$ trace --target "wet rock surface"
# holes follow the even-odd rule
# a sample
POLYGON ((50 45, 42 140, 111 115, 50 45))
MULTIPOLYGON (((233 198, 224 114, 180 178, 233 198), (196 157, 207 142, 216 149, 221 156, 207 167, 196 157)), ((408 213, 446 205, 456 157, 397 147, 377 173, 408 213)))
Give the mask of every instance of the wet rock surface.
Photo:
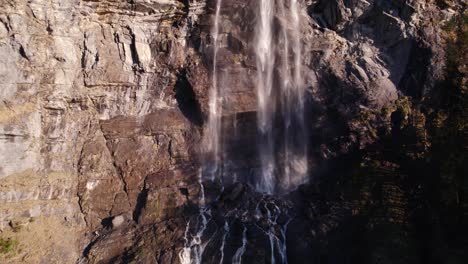
MULTIPOLYGON (((304 258, 319 259, 322 254, 332 248, 338 252, 342 250, 350 251, 337 241, 343 239, 342 234, 331 235, 346 224, 352 217, 352 205, 341 201, 329 202, 317 201, 313 204, 306 205, 306 199, 297 200, 304 195, 297 194, 281 199, 256 193, 249 185, 235 184, 212 198, 207 197, 206 205, 197 205, 204 208, 197 213, 197 207, 186 206, 177 214, 184 217, 173 216, 170 220, 153 221, 149 224, 138 222, 138 227, 131 223, 123 230, 102 229, 90 246, 86 261, 101 263, 125 263, 132 261, 143 263, 156 261, 165 263, 182 262, 190 258, 193 262, 197 258, 203 263, 237 263, 241 258, 243 263, 264 263, 283 262, 287 260, 291 263, 304 263, 304 258), (116 237, 123 236, 122 231, 126 234, 118 247, 113 247, 116 237), (191 252, 187 251, 189 258, 184 258, 184 248, 192 248, 191 252)), ((342 251, 335 261, 340 261, 345 258, 342 251)))
POLYGON ((90 1, 0 1, 0 236, 17 240, 19 250, 0 255, 1 263, 181 263, 184 248, 193 241, 205 217, 206 227, 201 237, 203 263, 233 263, 241 257, 243 263, 272 263, 272 258, 281 264, 286 257, 289 263, 440 263, 449 258, 455 264, 466 258, 466 185, 463 153, 449 138, 460 141, 460 111, 449 106, 467 104, 456 91, 466 89, 465 53, 454 55, 446 46, 462 51, 467 45, 454 36, 467 24, 451 29, 443 27, 465 12, 464 1, 389 1, 333 0, 301 1, 301 20, 303 76, 307 86, 306 111, 310 134, 309 161, 311 184, 287 195, 274 197, 257 194, 248 183, 259 164, 255 146, 257 104, 255 87, 256 69, 253 47, 257 1, 225 0, 221 12, 219 68, 226 100, 222 103, 225 159, 232 161, 225 170, 240 182, 221 187, 219 182, 199 182, 203 158, 199 150, 207 115, 213 53, 212 24, 216 2, 212 0, 90 1))

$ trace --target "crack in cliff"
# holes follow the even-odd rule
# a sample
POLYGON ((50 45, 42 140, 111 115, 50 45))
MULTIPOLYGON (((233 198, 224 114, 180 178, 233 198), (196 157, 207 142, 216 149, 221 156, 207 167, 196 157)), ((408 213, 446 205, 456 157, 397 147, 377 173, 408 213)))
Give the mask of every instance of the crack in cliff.
MULTIPOLYGON (((86 226, 90 226, 87 218, 88 214, 85 210, 83 203, 84 203, 83 196, 80 192, 79 186, 77 189, 77 193, 76 194, 78 198, 78 206, 85 222, 86 226)), ((84 176, 82 171, 81 170, 81 166, 83 161, 85 145, 87 141, 86 141, 82 144, 78 160, 76 165, 77 167, 78 178, 80 178, 84 176)), ((86 128, 86 132, 85 134, 89 141, 89 136, 91 125, 92 120, 88 120, 88 123, 86 128)), ((78 179, 78 186, 80 183, 80 179, 78 179)))
MULTIPOLYGON (((80 191, 79 187, 77 188, 77 192, 76 194, 78 198, 78 206, 85 222, 86 226, 89 226, 89 223, 87 219, 87 215, 88 215, 85 211, 83 203, 84 203, 83 197, 80 191)), ((79 179, 82 174, 80 167, 81 169, 81 164, 84 156, 83 151, 84 153, 84 143, 83 145, 80 152, 79 159, 77 164, 78 170, 78 175, 79 179)), ((79 182, 78 180, 78 184, 79 186, 79 182)))
POLYGON ((131 42, 129 46, 130 50, 130 53, 132 60, 133 63, 132 68, 135 73, 140 73, 144 72, 143 65, 142 67, 140 56, 139 56, 136 44, 136 36, 135 34, 130 27, 127 27, 127 29, 131 38, 131 42))
POLYGON ((181 69, 178 73, 176 82, 174 86, 175 99, 176 99, 179 108, 182 113, 189 121, 197 126, 202 126, 204 122, 200 104, 198 100, 194 90, 187 77, 187 69, 181 69))
POLYGON ((114 153, 112 153, 112 163, 117 173, 123 184, 123 190, 126 194, 128 200, 128 185, 126 180, 124 176, 123 170, 117 165, 115 158, 114 153))
POLYGON ((83 46, 81 54, 81 67, 85 78, 85 73, 84 69, 86 68, 86 53, 87 49, 86 42, 86 33, 84 33, 83 36, 83 46))
POLYGON ((19 49, 19 53, 21 56, 22 57, 27 60, 29 61, 30 60, 26 53, 24 48, 23 45, 20 45, 19 49))
POLYGON ((147 178, 146 176, 143 182, 143 188, 139 194, 137 198, 136 204, 133 213, 133 219, 137 224, 143 210, 145 207, 147 203, 149 189, 147 186, 147 178))

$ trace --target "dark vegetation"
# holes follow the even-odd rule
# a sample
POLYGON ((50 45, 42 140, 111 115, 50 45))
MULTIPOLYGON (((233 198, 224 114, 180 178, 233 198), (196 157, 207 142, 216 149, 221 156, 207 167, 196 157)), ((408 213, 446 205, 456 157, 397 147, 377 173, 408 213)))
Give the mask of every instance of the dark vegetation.
POLYGON ((468 18, 466 13, 454 19, 444 27, 446 50, 446 64, 444 80, 438 84, 434 92, 426 98, 419 100, 403 97, 395 103, 395 107, 377 112, 364 111, 356 121, 360 123, 360 127, 367 127, 366 136, 373 139, 374 143, 359 151, 359 160, 352 163, 352 173, 346 175, 340 180, 346 187, 346 196, 355 202, 359 228, 354 228, 360 230, 352 249, 352 263, 465 263, 468 259, 468 221, 467 122, 467 104, 468 18))

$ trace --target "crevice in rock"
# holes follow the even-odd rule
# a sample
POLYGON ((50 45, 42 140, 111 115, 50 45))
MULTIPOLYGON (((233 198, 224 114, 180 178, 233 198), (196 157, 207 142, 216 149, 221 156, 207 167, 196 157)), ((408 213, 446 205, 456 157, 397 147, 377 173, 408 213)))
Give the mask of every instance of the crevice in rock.
POLYGON ((137 199, 134 211, 133 212, 133 219, 137 224, 142 212, 146 205, 148 197, 148 189, 146 186, 146 178, 143 184, 143 189, 139 194, 137 198, 137 199))
POLYGON ((189 13, 190 3, 190 1, 188 0, 184 0, 180 1, 182 2, 184 6, 183 9, 184 13, 187 14, 189 13))
POLYGON ((92 67, 93 69, 95 65, 96 66, 99 62, 99 53, 97 52, 94 57, 95 57, 95 60, 92 67))
POLYGON ((130 31, 131 40, 130 47, 131 54, 132 60, 134 65, 139 65, 140 63, 139 57, 137 51, 136 44, 136 40, 135 35, 132 31, 131 33, 131 29, 129 29, 130 31))
POLYGON ((83 251, 82 255, 86 258, 88 258, 91 250, 95 244, 99 241, 99 237, 95 239, 88 244, 83 251))
POLYGON ((421 43, 413 39, 407 65, 405 65, 404 73, 399 81, 398 86, 399 90, 403 92, 405 95, 410 96, 414 99, 421 99, 424 95, 424 89, 426 84, 431 82, 427 82, 429 72, 427 68, 423 67, 420 67, 420 65, 429 65, 431 59, 432 53, 430 48, 426 47, 421 43))
POLYGON ((182 195, 184 195, 187 199, 188 201, 189 192, 187 188, 179 188, 179 192, 180 191, 182 195))
POLYGON ((23 46, 21 45, 20 44, 19 50, 19 54, 24 58, 29 61, 29 57, 27 56, 23 46))
POLYGON ((48 21, 47 25, 46 30, 50 36, 51 35, 52 35, 54 31, 51 25, 50 21, 48 21))
POLYGON ((102 219, 101 224, 104 228, 112 228, 112 221, 114 217, 110 216, 112 217, 109 217, 102 219))
POLYGON ((332 30, 337 30, 339 25, 344 21, 345 17, 344 15, 345 3, 338 0, 320 0, 308 7, 309 16, 313 18, 321 27, 326 28, 332 30))
POLYGON ((118 49, 119 55, 120 60, 124 62, 125 62, 125 49, 123 45, 120 40, 119 34, 118 33, 114 33, 114 41, 116 44, 118 49))
POLYGON ((126 194, 128 198, 128 185, 123 174, 123 172, 121 168, 117 165, 115 159, 114 154, 112 154, 113 163, 112 163, 123 184, 123 190, 126 194))
MULTIPOLYGON (((90 226, 89 225, 87 218, 87 214, 85 211, 83 204, 83 197, 82 192, 81 194, 78 186, 76 194, 78 198, 78 206, 81 213, 85 222, 86 226, 90 226)), ((79 159, 77 163, 78 173, 78 177, 82 176, 81 165, 83 160, 84 152, 84 145, 83 145, 80 152, 79 159)), ((78 182, 80 181, 79 179, 78 182)))
POLYGON ((90 226, 89 225, 87 218, 87 214, 84 209, 83 204, 83 199, 82 194, 81 196, 78 192, 77 194, 78 198, 78 206, 85 222, 86 226, 90 226))
POLYGON ((8 33, 9 32, 11 31, 11 27, 9 25, 8 21, 4 21, 4 20, 0 18, 0 21, 4 26, 8 33))
POLYGON ((197 99, 193 88, 187 78, 187 74, 186 69, 183 69, 178 75, 176 83, 174 88, 175 92, 175 97, 179 108, 185 117, 192 123, 198 126, 203 126, 203 116, 200 105, 197 99))
POLYGON ((86 49, 87 51, 86 44, 86 36, 84 36, 83 43, 83 48, 81 54, 81 68, 84 69, 85 69, 86 65, 85 57, 86 55, 86 49))

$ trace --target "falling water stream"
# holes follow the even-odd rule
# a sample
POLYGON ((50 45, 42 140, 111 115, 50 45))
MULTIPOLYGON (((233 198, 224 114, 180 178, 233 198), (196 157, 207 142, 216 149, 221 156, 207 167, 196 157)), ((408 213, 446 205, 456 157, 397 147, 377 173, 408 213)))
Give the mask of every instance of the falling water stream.
POLYGON ((184 236, 184 240, 185 242, 184 247, 179 254, 179 258, 182 264, 198 264, 202 263, 202 259, 203 253, 209 241, 203 241, 203 236, 204 234, 211 216, 210 208, 206 206, 205 193, 204 186, 202 180, 202 175, 200 170, 199 175, 200 194, 199 201, 199 212, 196 223, 195 230, 196 230, 194 234, 191 233, 190 224, 190 220, 187 224, 184 236))
POLYGON ((271 194, 274 190, 274 178, 275 168, 273 128, 272 122, 274 117, 275 105, 273 95, 273 74, 275 63, 275 51, 273 48, 273 33, 274 1, 268 0, 260 0, 259 11, 259 16, 257 24, 257 36, 255 49, 257 61, 257 76, 258 124, 259 135, 258 140, 258 144, 261 166, 261 174, 255 186, 259 191, 271 194))
POLYGON ((300 22, 299 9, 297 0, 289 0, 289 15, 284 9, 284 5, 282 0, 280 4, 282 19, 283 54, 282 55, 281 79, 283 80, 280 91, 284 131, 284 146, 282 151, 283 171, 281 178, 277 183, 280 191, 289 191, 306 182, 308 169, 307 162, 307 136, 304 118, 304 108, 305 86, 301 77, 302 65, 301 66, 302 50, 300 39, 300 22), (289 57, 292 53, 292 58, 289 57))
POLYGON ((211 86, 209 100, 209 112, 207 128, 204 135, 203 142, 204 151, 210 158, 208 162, 205 162, 205 169, 204 174, 209 176, 209 179, 213 181, 216 177, 220 175, 220 161, 219 161, 221 154, 220 148, 221 144, 221 123, 222 111, 221 102, 222 98, 219 87, 218 78, 218 54, 220 46, 220 30, 219 26, 220 22, 220 13, 222 4, 222 0, 218 0, 216 6, 215 16, 212 31, 211 33, 213 38, 213 54, 211 86))
POLYGON ((230 229, 229 224, 226 220, 224 226, 224 233, 223 233, 221 245, 220 250, 220 255, 221 255, 220 259, 219 264, 222 264, 224 260, 224 249, 226 244, 226 240, 229 234, 230 229))
POLYGON ((210 155, 211 159, 206 162, 204 168, 199 173, 200 196, 198 221, 195 235, 190 235, 190 221, 188 221, 184 237, 185 243, 183 250, 179 253, 179 258, 182 264, 201 264, 204 250, 208 242, 203 242, 203 236, 209 220, 206 218, 211 216, 211 212, 205 201, 205 194, 203 182, 203 176, 208 175, 209 179, 214 181, 220 170, 220 165, 219 161, 220 153, 220 144, 221 124, 222 109, 220 105, 221 98, 219 95, 217 57, 220 45, 219 37, 220 35, 219 29, 222 0, 217 0, 215 15, 212 32, 213 40, 213 51, 212 86, 210 90, 208 123, 203 140, 204 152, 210 155))
MULTIPOLYGON (((258 4, 254 42, 257 76, 256 81, 258 110, 257 111, 257 144, 259 163, 259 171, 251 182, 256 191, 267 197, 277 194, 283 194, 293 190, 306 182, 308 169, 307 164, 307 136, 304 120, 304 107, 305 87, 302 77, 302 54, 300 24, 300 8, 297 0, 257 0, 258 4), (282 126, 277 126, 278 119, 282 121, 282 126)), ((182 264, 203 264, 203 254, 207 245, 211 240, 204 237, 208 224, 212 219, 210 205, 206 205, 203 180, 213 181, 218 180, 223 183, 222 167, 224 162, 222 144, 222 107, 223 91, 218 79, 218 55, 222 42, 222 34, 220 29, 223 0, 217 0, 211 34, 213 42, 213 54, 211 82, 209 97, 209 114, 203 140, 203 147, 205 159, 200 176, 200 194, 199 211, 196 221, 188 221, 184 237, 185 241, 184 247, 178 256, 182 264)), ((267 228, 258 226, 269 240, 270 262, 274 264, 279 263, 287 263, 286 230, 291 218, 286 223, 278 224, 278 216, 288 214, 271 201, 261 200, 257 205, 256 214, 268 223, 267 228)), ((219 250, 219 263, 242 263, 244 255, 248 248, 249 225, 242 223, 242 235, 240 247, 233 252, 231 260, 226 259, 226 244, 236 236, 231 236, 230 216, 226 215, 224 225, 215 232, 221 235, 219 250)))
POLYGON ((302 69, 301 65, 302 51, 300 39, 300 19, 299 8, 297 0, 278 0, 274 1, 268 0, 260 0, 259 18, 257 25, 257 33, 256 48, 258 80, 257 90, 258 100, 258 129, 259 133, 258 146, 261 163, 261 174, 257 184, 258 190, 271 194, 291 191, 306 182, 308 169, 307 164, 307 142, 304 118, 304 107, 305 87, 301 75, 302 69), (282 149, 278 149, 278 139, 274 137, 279 133, 273 125, 278 118, 282 119, 283 131, 282 149), (274 20, 275 16, 280 21, 279 25, 280 29, 276 30, 274 20), (280 80, 273 79, 278 71, 280 80), (276 37, 273 32, 282 32, 276 37), (284 9, 289 5, 289 13, 284 9))
POLYGON ((232 259, 232 263, 235 264, 241 264, 242 260, 242 256, 243 256, 246 250, 247 242, 247 229, 244 225, 242 235, 242 245, 237 250, 234 255, 232 259))

